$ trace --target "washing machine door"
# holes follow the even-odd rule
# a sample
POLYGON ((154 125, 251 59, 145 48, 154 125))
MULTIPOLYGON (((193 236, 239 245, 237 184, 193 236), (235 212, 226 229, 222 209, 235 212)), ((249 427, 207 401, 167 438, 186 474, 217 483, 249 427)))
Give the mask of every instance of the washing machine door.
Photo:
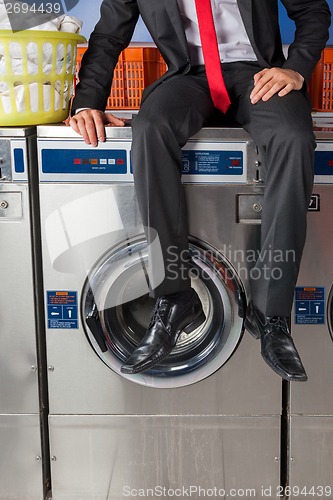
POLYGON ((329 295, 327 305, 327 309, 328 325, 329 331, 332 339, 333 341, 333 284, 332 286, 329 295))
POLYGON ((165 360, 144 373, 133 375, 125 375, 120 372, 120 367, 128 358, 143 337, 148 326, 155 299, 149 298, 146 266, 148 262, 147 243, 143 237, 137 237, 112 249, 97 262, 87 279, 83 289, 81 309, 85 331, 90 344, 104 363, 120 375, 137 383, 149 386, 167 388, 185 386, 206 378, 220 368, 229 359, 240 340, 243 330, 243 321, 245 306, 245 295, 243 287, 231 265, 222 254, 203 242, 191 240, 190 249, 192 264, 191 277, 192 285, 201 299, 207 320, 198 328, 190 334, 181 334, 173 351, 165 360))

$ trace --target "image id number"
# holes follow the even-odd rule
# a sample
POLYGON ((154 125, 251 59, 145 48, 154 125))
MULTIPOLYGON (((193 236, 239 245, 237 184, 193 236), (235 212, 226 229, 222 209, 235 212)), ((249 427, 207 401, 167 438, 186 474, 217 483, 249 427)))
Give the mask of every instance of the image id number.
POLYGON ((24 2, 6 2, 5 5, 7 14, 20 14, 35 13, 58 14, 62 12, 62 7, 60 3, 53 3, 49 2, 40 4, 36 3, 29 4, 24 2))
POLYGON ((330 497, 332 493, 332 486, 313 486, 309 487, 305 486, 304 487, 294 486, 288 486, 284 488, 279 486, 277 489, 277 497, 282 497, 287 496, 292 498, 301 497, 306 497, 304 498, 311 497, 313 498, 318 497, 330 497))

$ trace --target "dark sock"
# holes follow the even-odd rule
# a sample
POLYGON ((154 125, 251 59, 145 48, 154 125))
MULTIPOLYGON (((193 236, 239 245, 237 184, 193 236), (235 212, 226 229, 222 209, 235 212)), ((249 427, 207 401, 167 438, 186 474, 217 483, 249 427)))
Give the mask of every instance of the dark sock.
POLYGON ((178 292, 174 294, 169 294, 165 296, 173 302, 179 304, 186 304, 192 297, 194 290, 190 288, 183 291, 178 292))

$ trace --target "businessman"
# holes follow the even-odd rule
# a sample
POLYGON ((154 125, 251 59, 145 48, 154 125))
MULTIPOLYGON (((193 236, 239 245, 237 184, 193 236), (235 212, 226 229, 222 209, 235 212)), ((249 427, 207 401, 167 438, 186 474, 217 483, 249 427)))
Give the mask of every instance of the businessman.
POLYGON ((157 232, 163 252, 165 279, 151 291, 156 301, 150 324, 144 337, 122 368, 123 373, 138 373, 150 368, 169 355, 182 331, 189 334, 205 320, 200 300, 192 288, 189 276, 188 243, 186 206, 181 180, 181 148, 207 121, 217 109, 240 123, 251 135, 265 158, 267 169, 261 229, 261 253, 256 264, 256 274, 259 278, 250 283, 251 293, 245 323, 247 330, 261 341, 261 354, 269 366, 285 380, 306 381, 307 375, 287 326, 306 233, 306 219, 313 181, 313 162, 315 143, 312 127, 311 108, 306 87, 314 67, 327 41, 331 13, 325 0, 281 0, 296 27, 294 42, 290 45, 287 58, 283 54, 278 22, 278 0, 103 0, 101 7, 101 17, 91 36, 88 49, 83 59, 70 124, 92 147, 105 140, 105 125, 124 126, 124 121, 104 112, 114 70, 120 53, 129 43, 140 14, 169 68, 163 77, 145 90, 140 111, 133 121, 132 162, 136 193, 148 243, 157 232), (277 263, 269 261, 272 249, 286 255, 292 250, 295 258, 280 263, 281 279, 272 279, 269 272, 277 263), (177 251, 178 274, 175 280, 175 247, 177 251))

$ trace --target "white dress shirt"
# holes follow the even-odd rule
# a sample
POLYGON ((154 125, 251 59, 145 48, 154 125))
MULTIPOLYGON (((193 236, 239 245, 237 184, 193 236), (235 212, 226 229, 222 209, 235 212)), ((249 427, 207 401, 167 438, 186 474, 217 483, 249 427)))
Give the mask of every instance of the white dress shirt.
MULTIPOLYGON (((257 60, 244 26, 236 0, 211 0, 212 9, 214 20, 221 62, 252 61, 257 60)), ((191 61, 192 65, 200 65, 204 64, 198 23, 195 5, 195 0, 177 0, 181 15, 189 48, 191 61)))
MULTIPOLYGON (((242 20, 236 0, 211 0, 213 14, 221 62, 252 61, 256 61, 257 59, 248 37, 242 20)), ((195 5, 195 0, 177 0, 189 48, 190 56, 192 65, 204 65, 201 42, 195 5)), ((83 110, 88 108, 78 108, 76 113, 83 110)))

